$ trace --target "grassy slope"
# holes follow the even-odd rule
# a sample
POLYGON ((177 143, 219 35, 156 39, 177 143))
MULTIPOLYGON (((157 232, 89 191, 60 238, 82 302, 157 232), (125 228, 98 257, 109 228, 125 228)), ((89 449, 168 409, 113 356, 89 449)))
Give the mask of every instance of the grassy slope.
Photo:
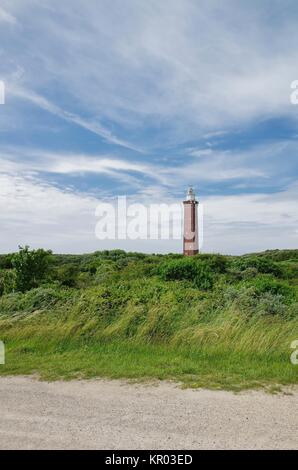
MULTIPOLYGON (((238 389, 263 385, 273 387, 277 384, 293 384, 298 382, 298 367, 290 364, 291 341, 298 339, 298 317, 295 304, 291 300, 292 315, 256 315, 247 304, 247 298, 235 301, 226 300, 227 290, 232 286, 239 289, 251 281, 236 280, 228 274, 218 274, 213 289, 204 292, 187 281, 164 281, 150 269, 163 261, 161 257, 136 258, 105 259, 87 256, 83 257, 60 258, 55 261, 58 266, 73 262, 78 275, 75 280, 76 287, 62 287, 55 282, 23 294, 17 293, 3 296, 0 300, 0 338, 6 344, 6 365, 0 367, 0 374, 26 374, 37 373, 46 379, 105 376, 140 379, 147 378, 177 379, 190 386, 202 386, 215 388, 238 389)), ((288 256, 276 262, 290 269, 297 264, 297 260, 288 256)), ((290 280, 280 280, 297 293, 297 278, 292 276, 290 280)))

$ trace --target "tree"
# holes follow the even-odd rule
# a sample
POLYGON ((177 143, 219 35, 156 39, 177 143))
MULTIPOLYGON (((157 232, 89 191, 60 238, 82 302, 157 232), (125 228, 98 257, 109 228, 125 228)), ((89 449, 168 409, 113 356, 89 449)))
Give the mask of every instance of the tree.
POLYGON ((52 252, 41 249, 34 250, 30 250, 28 246, 23 247, 19 246, 19 252, 13 255, 12 260, 12 265, 15 270, 16 276, 15 285, 16 283, 16 289, 22 292, 26 291, 38 286, 43 279, 45 278, 51 258, 52 252))

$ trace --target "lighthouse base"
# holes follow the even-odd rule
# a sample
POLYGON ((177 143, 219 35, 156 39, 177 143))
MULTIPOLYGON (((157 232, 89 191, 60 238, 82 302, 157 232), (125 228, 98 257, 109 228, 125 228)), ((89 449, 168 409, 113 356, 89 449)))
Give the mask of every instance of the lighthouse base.
POLYGON ((195 255, 199 253, 199 250, 184 250, 183 254, 186 256, 191 256, 195 255))

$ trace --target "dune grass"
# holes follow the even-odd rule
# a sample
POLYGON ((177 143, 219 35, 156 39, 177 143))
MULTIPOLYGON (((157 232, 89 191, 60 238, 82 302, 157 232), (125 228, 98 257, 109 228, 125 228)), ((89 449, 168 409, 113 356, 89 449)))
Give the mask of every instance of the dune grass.
POLYGON ((98 325, 94 319, 87 321, 73 314, 62 316, 37 312, 28 317, 9 319, 0 321, 0 330, 6 346, 6 364, 0 367, 0 375, 25 374, 37 374, 46 380, 100 377, 123 378, 142 380, 147 379, 170 379, 179 381, 188 386, 239 390, 244 388, 271 387, 298 383, 298 367, 290 363, 290 344, 298 335, 298 320, 285 321, 280 319, 255 319, 245 320, 234 311, 229 311, 210 322, 197 323, 189 327, 184 317, 184 325, 165 340, 151 340, 147 333, 159 327, 157 311, 145 324, 140 323, 132 335, 127 337, 127 329, 132 320, 132 313, 128 310, 127 315, 120 316, 117 320, 103 327, 98 325))
POLYGON ((35 374, 46 380, 104 377, 139 380, 163 379, 179 381, 186 386, 240 390, 246 388, 264 387, 274 391, 278 386, 298 384, 298 367, 290 363, 291 343, 298 338, 297 285, 296 276, 286 280, 284 275, 273 279, 270 274, 251 273, 245 264, 245 277, 226 270, 213 276, 212 286, 206 290, 187 280, 165 280, 156 273, 155 265, 161 260, 154 260, 154 269, 148 272, 148 261, 136 259, 132 262, 115 265, 111 260, 100 261, 92 280, 80 277, 75 287, 68 287, 53 282, 23 293, 14 292, 0 297, 0 338, 6 345, 6 365, 0 365, 0 375, 35 374))

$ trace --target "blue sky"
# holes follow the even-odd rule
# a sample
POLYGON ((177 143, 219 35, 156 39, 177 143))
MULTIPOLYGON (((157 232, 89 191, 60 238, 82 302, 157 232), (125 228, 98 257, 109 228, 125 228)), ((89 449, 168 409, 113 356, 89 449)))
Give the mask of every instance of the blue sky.
POLYGON ((94 235, 95 220, 94 212, 97 202, 121 195, 142 203, 181 201, 188 184, 193 184, 204 207, 204 251, 238 253, 277 248, 298 248, 297 174, 298 126, 298 107, 290 103, 291 82, 298 79, 298 6, 295 0, 252 1, 236 0, 55 0, 0 0, 0 79, 6 84, 6 104, 0 106, 0 252, 15 251, 19 243, 50 248, 57 252, 84 252, 108 248, 164 252, 181 250, 181 241, 98 241, 94 235))

